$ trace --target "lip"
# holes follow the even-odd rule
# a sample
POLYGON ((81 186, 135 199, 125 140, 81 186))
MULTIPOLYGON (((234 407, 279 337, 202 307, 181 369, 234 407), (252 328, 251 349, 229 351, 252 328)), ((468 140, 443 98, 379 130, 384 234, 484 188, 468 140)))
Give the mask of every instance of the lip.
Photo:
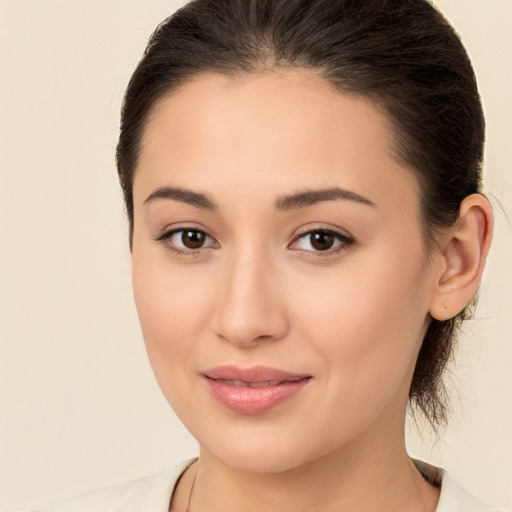
POLYGON ((229 365, 212 368, 202 373, 211 394, 221 405, 235 412, 243 414, 258 414, 266 412, 296 395, 308 385, 313 376, 305 374, 297 374, 274 368, 261 366, 256 366, 249 368, 243 368, 229 365))

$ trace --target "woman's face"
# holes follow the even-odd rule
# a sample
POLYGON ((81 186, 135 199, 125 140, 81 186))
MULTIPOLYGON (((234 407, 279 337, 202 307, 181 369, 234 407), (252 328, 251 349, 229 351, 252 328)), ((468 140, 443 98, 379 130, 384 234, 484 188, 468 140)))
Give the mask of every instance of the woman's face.
POLYGON ((247 77, 229 77, 213 74, 198 77, 161 102, 146 128, 134 185, 135 217, 133 247, 133 279, 135 299, 151 364, 164 395, 207 454, 235 468, 259 471, 278 471, 293 468, 331 454, 359 449, 378 451, 383 439, 402 435, 404 410, 415 362, 426 328, 434 282, 433 271, 426 265, 420 226, 418 181, 393 155, 393 136, 385 115, 368 100, 338 92, 306 72, 290 71, 247 77))

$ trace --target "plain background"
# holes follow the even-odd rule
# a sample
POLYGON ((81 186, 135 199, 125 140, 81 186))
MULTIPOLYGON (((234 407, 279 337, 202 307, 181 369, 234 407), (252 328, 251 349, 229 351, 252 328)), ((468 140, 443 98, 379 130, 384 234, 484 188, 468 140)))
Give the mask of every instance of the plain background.
MULTIPOLYGON (((196 444, 176 419, 154 381, 147 359, 131 294, 130 267, 126 223, 113 159, 122 93, 152 30, 179 5, 174 1, 134 0, 5 0, 0 2, 0 511, 15 512, 60 499, 93 487, 105 486, 153 472, 196 453, 196 444)), ((476 319, 468 324, 460 345, 457 364, 449 378, 454 409, 449 428, 439 442, 411 428, 407 439, 412 453, 445 467, 465 486, 486 501, 512 507, 512 346, 511 339, 512 287, 512 236, 507 217, 512 215, 512 142, 510 85, 512 81, 512 0, 438 0, 438 5, 462 34, 477 71, 488 122, 485 174, 497 221, 496 237, 486 273, 476 319)))

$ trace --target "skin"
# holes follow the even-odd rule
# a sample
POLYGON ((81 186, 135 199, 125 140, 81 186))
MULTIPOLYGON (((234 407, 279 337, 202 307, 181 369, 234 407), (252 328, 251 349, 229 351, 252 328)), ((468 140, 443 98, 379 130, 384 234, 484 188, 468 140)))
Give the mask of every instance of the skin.
POLYGON ((200 463, 187 470, 174 495, 171 510, 185 510, 194 476, 198 470, 192 505, 193 512, 406 510, 434 512, 440 491, 426 482, 414 467, 404 447, 404 421, 408 392, 418 352, 431 316, 451 314, 469 300, 477 285, 490 239, 491 214, 486 201, 474 197, 463 205, 463 221, 439 240, 439 247, 428 266, 422 241, 418 181, 394 156, 392 131, 387 118, 370 100, 337 92, 308 72, 298 70, 229 77, 213 74, 199 76, 160 102, 146 128, 134 184, 133 284, 135 300, 150 361, 165 397, 200 444, 200 463), (299 394, 263 414, 249 415, 232 412, 213 399, 201 374, 209 368, 230 363, 245 368, 261 364, 313 377, 299 394), (346 198, 319 201, 299 208, 275 209, 278 198, 306 191, 337 188, 360 195, 367 203, 346 198), (177 198, 154 197, 165 186, 203 193, 217 206, 214 211, 177 198), (182 233, 157 241, 163 234, 179 228, 198 229, 207 234, 204 245, 193 250, 183 245, 182 233), (338 231, 330 250, 319 250, 306 232, 321 229, 338 231))

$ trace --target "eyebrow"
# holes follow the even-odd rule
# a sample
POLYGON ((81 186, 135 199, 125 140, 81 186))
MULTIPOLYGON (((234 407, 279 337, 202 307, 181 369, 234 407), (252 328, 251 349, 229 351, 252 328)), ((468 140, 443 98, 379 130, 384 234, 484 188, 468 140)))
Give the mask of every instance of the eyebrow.
POLYGON ((276 200, 275 206, 277 210, 285 211, 310 206, 316 203, 326 201, 347 200, 352 201, 376 208, 376 204, 364 197, 354 192, 336 187, 314 190, 308 190, 295 194, 281 197, 276 200))
MULTIPOLYGON (((307 190, 295 194, 278 197, 275 203, 275 208, 279 211, 285 211, 307 207, 317 203, 327 201, 346 200, 355 202, 375 208, 377 205, 370 200, 354 192, 337 187, 325 188, 327 189, 307 190)), ((171 199, 189 204, 197 208, 214 212, 218 210, 218 206, 208 195, 181 188, 171 187, 162 187, 154 191, 145 199, 144 204, 159 199, 171 199)))
POLYGON ((186 203, 201 209, 212 211, 216 211, 218 208, 214 201, 205 194, 194 192, 187 189, 171 187, 162 187, 151 193, 144 201, 144 205, 157 199, 170 199, 186 203))

